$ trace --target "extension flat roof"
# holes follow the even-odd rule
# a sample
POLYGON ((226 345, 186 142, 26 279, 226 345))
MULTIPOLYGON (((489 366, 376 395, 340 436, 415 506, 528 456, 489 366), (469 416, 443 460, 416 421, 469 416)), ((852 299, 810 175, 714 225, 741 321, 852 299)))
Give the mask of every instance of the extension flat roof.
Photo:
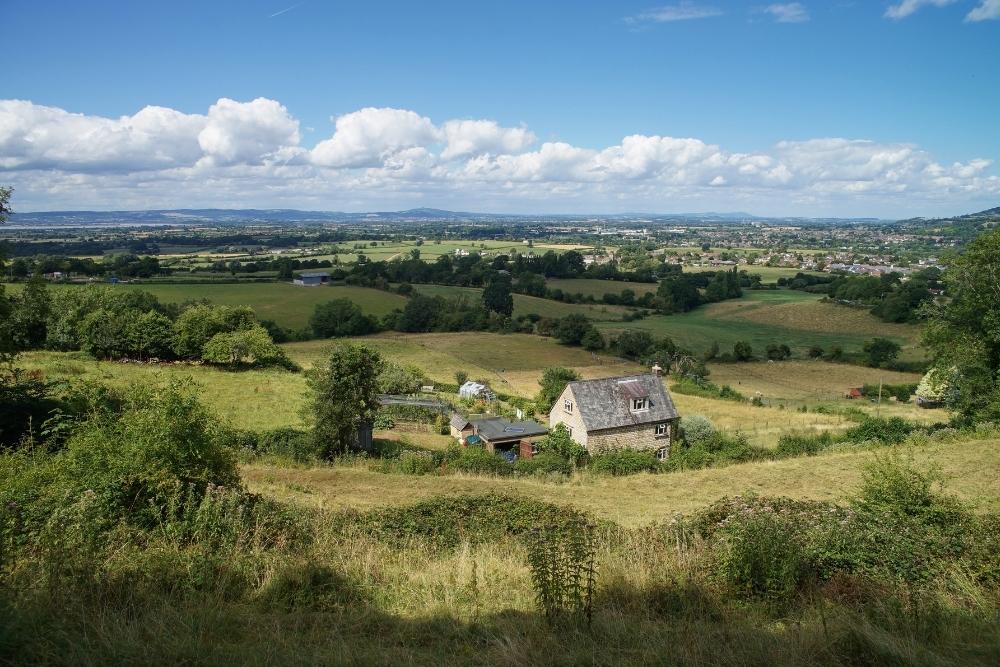
POLYGON ((548 433, 548 429, 537 422, 531 421, 511 421, 498 417, 476 420, 472 422, 476 429, 476 433, 486 440, 492 442, 508 440, 516 440, 544 435, 548 433))

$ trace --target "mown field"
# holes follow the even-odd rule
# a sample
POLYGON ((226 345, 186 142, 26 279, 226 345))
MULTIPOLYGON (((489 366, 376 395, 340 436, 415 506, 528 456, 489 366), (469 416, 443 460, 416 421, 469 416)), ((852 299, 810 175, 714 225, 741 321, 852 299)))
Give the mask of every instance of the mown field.
POLYGON ((859 352, 865 342, 875 336, 889 337, 903 346, 902 358, 920 358, 917 342, 918 329, 914 326, 883 323, 865 310, 821 302, 815 295, 789 290, 744 291, 744 297, 707 305, 686 313, 666 316, 656 315, 628 323, 598 322, 598 328, 610 332, 627 328, 646 330, 655 336, 670 336, 680 345, 699 352, 709 347, 714 340, 723 351, 730 351, 737 341, 749 341, 757 354, 762 355, 768 343, 787 344, 798 356, 804 356, 810 346, 817 345, 827 350, 836 345, 848 352, 859 352))

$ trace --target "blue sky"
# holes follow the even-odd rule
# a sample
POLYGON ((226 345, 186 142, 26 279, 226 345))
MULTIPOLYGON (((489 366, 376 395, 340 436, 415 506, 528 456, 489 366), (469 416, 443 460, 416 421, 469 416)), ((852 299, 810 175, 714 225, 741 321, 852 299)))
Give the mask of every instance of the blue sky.
POLYGON ((0 7, 5 33, 0 49, 4 69, 0 99, 32 103, 0 109, 0 179, 15 183, 21 208, 246 205, 358 209, 421 205, 527 212, 572 211, 749 209, 770 214, 861 215, 938 214, 1000 203, 1000 1, 954 0, 751 2, 321 2, 58 2, 7 0, 0 7), (108 146, 94 138, 94 126, 134 115, 149 105, 203 120, 185 125, 199 139, 201 154, 176 147, 191 138, 175 128, 108 146), (209 136, 202 134, 220 98, 246 104, 263 97, 278 107, 233 110, 209 136), (468 149, 446 149, 445 123, 462 119, 494 122, 496 128, 465 128, 468 149), (353 119, 328 157, 314 160, 317 144, 334 139, 336 117, 353 119), (406 110, 434 124, 430 130, 407 116, 349 116, 367 109, 406 110), (94 124, 53 116, 49 108, 82 115, 94 124), (86 157, 65 148, 82 132, 86 157), (64 144, 41 150, 38 136, 59 138, 64 144), (136 157, 143 152, 171 154, 157 163, 136 157), (210 147, 221 132, 224 160, 210 147), (650 140, 623 147, 623 138, 634 135, 650 140), (696 146, 648 138, 695 139, 696 146), (503 135, 504 128, 531 134, 520 138, 503 135), (359 140, 372 149, 361 158, 359 140))

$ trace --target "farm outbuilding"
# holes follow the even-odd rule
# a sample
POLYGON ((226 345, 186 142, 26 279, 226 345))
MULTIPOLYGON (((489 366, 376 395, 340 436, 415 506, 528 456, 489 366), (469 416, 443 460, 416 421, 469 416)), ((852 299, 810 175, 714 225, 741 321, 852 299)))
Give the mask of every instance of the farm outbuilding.
POLYGON ((304 286, 317 286, 329 284, 330 280, 330 274, 326 272, 305 272, 299 274, 299 277, 294 279, 294 284, 304 286))
POLYGON ((548 429, 539 423, 532 421, 513 421, 500 417, 490 417, 468 420, 459 417, 452 420, 452 431, 454 435, 459 426, 471 427, 472 433, 459 439, 463 444, 469 446, 480 446, 492 453, 501 455, 511 461, 521 458, 531 458, 534 451, 534 441, 548 434, 548 429))
POLYGON ((850 400, 859 399, 863 397, 863 393, 861 388, 850 388, 845 394, 845 398, 850 400))
POLYGON ((466 438, 474 434, 474 429, 471 421, 458 414, 453 414, 450 420, 450 432, 451 436, 457 439, 461 443, 466 438))

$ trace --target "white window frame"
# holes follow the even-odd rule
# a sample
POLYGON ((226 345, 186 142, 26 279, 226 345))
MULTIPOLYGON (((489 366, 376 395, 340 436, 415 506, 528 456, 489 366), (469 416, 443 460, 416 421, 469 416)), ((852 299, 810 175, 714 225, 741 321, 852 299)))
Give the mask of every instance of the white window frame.
POLYGON ((656 424, 654 428, 654 437, 661 438, 669 437, 669 425, 665 423, 656 424))
POLYGON ((568 399, 564 399, 564 412, 572 414, 573 412, 573 402, 568 399))
POLYGON ((662 461, 667 460, 668 456, 668 447, 661 447, 656 450, 655 455, 657 460, 662 461))
POLYGON ((637 412, 647 410, 649 409, 649 398, 632 398, 632 411, 637 412))
POLYGON ((567 425, 566 426, 567 432, 570 437, 572 437, 573 433, 573 430, 571 426, 567 425))

